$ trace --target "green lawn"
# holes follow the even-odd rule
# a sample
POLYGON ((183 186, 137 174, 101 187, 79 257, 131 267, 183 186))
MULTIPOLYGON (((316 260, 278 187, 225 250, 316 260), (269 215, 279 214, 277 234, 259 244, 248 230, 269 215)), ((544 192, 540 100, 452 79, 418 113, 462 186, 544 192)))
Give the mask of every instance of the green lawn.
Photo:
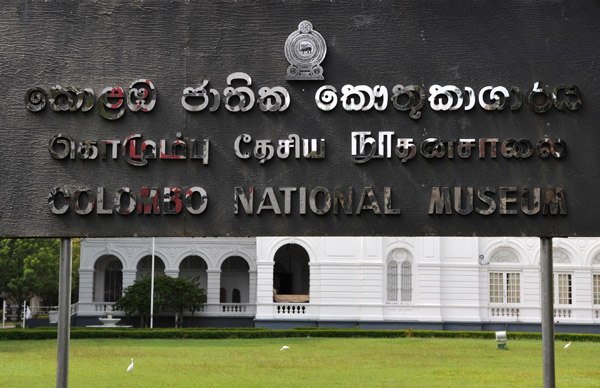
MULTIPOLYGON (((287 339, 209 340, 157 340, 113 339, 71 340, 69 387, 74 388, 112 388, 255 387, 524 387, 542 387, 542 341, 514 340, 509 342, 507 351, 497 350, 493 340, 400 338, 394 339, 328 338, 291 338, 287 339), (136 361, 132 373, 125 372, 132 356, 136 361), (283 345, 290 346, 289 350, 279 351, 283 345)), ((0 387, 55 387, 56 369, 56 340, 41 341, 0 341, 0 387)), ((576 342, 568 349, 563 349, 564 343, 556 341, 556 365, 557 387, 600 387, 600 343, 576 342)))

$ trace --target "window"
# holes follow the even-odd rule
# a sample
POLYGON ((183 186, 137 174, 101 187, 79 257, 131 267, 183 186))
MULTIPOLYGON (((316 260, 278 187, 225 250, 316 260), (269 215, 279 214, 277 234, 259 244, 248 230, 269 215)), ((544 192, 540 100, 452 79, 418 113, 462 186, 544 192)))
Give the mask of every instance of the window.
POLYGON ((490 272, 489 277, 490 303, 508 303, 513 304, 520 303, 520 273, 510 272, 490 272))
POLYGON ((398 302, 398 276, 397 263, 395 260, 391 260, 388 264, 387 273, 387 298, 388 302, 398 302))
POLYGON ((398 302, 400 297, 401 302, 412 302, 412 264, 410 258, 410 254, 404 249, 395 249, 392 254, 392 258, 388 261, 387 268, 387 302, 398 302))
POLYGON ((412 299, 412 267, 411 263, 407 260, 402 263, 401 270, 401 301, 406 302, 410 302, 412 299))
POLYGON ((122 263, 118 260, 113 260, 107 264, 105 269, 104 288, 104 302, 114 302, 118 300, 122 295, 122 263))
POLYGON ((600 305, 600 274, 593 274, 593 304, 598 305, 600 305))
POLYGON ((593 258, 592 262, 592 266, 594 266, 594 271, 592 281, 593 301, 593 305, 600 305, 600 273, 598 273, 598 265, 600 265, 600 253, 593 258))
POLYGON ((553 283, 554 289, 554 303, 561 305, 572 305, 572 275, 564 273, 558 273, 554 275, 553 283))

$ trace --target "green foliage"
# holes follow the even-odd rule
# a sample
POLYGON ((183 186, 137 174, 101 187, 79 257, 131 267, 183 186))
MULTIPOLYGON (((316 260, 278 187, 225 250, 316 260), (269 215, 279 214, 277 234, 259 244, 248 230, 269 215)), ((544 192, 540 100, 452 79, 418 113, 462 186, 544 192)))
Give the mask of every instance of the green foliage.
MULTIPOLYGON (((198 311, 202 308, 205 297, 202 289, 198 288, 197 279, 190 280, 183 278, 174 278, 162 275, 154 278, 154 298, 153 303, 154 315, 158 316, 163 311, 169 311, 177 313, 181 318, 184 311, 198 311)), ((145 277, 125 289, 123 297, 115 303, 114 308, 120 311, 124 311, 128 317, 135 316, 140 316, 140 325, 145 327, 150 317, 150 301, 151 281, 151 277, 145 277)))
MULTIPOLYGON (((58 301, 58 293, 60 246, 60 239, 44 239, 29 238, 25 239, 0 239, 0 290, 13 302, 22 305, 23 301, 27 300, 34 296, 41 297, 44 305, 56 305, 58 301)), ((75 239, 73 243, 73 273, 72 296, 75 301, 77 297, 79 260, 80 255, 79 240, 75 239)), ((21 312, 19 307, 18 314, 20 319, 21 312)))
MULTIPOLYGON (((71 339, 116 338, 148 339, 242 339, 281 338, 381 338, 433 338, 478 339, 494 341, 495 337, 495 332, 467 331, 450 331, 410 330, 379 330, 345 329, 300 328, 285 330, 272 330, 261 328, 209 328, 161 329, 142 329, 122 328, 112 329, 73 327, 71 333, 71 339)), ((35 339, 56 339, 56 328, 52 327, 22 330, 10 329, 0 330, 0 340, 35 339)), ((555 341, 592 342, 600 342, 600 334, 575 334, 561 333, 555 335, 555 341)), ((541 341, 541 333, 529 333, 508 333, 508 340, 532 340, 541 341)))

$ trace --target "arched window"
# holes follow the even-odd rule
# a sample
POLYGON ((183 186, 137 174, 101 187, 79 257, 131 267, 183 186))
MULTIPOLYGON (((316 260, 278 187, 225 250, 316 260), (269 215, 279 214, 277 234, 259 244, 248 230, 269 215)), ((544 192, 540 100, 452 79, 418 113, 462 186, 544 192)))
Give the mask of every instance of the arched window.
POLYGON ((104 255, 97 260, 94 266, 94 276, 93 297, 93 301, 98 302, 114 302, 122 296, 122 263, 116 256, 110 255, 104 255))
POLYGON ((286 244, 277 250, 274 259, 274 266, 273 283, 277 295, 309 295, 310 274, 309 263, 309 256, 305 249, 301 246, 296 244, 286 244))
POLYGON ((497 250, 491 255, 490 260, 491 263, 519 263, 520 261, 517 254, 511 249, 505 249, 501 249, 497 250))
POLYGON ((571 260, 569 256, 566 252, 561 249, 553 249, 553 263, 556 264, 570 264, 571 260))
MULTIPOLYGON (((145 277, 151 275, 152 259, 152 255, 147 255, 142 258, 138 263, 137 267, 136 280, 140 280, 145 277)), ((161 258, 155 255, 155 261, 154 268, 155 276, 164 275, 165 265, 161 258)))
POLYGON ((199 288, 206 290, 207 288, 207 265, 204 259, 199 256, 187 256, 179 265, 179 277, 187 279, 196 279, 199 288))
POLYGON ((490 257, 489 278, 489 302, 496 304, 516 304, 520 303, 520 294, 521 290, 520 283, 520 277, 521 273, 515 270, 513 266, 506 266, 503 264, 516 264, 520 263, 519 257, 516 252, 508 248, 497 249, 490 257))
POLYGON ((221 303, 249 303, 249 266, 246 260, 239 256, 233 256, 226 259, 221 266, 221 283, 222 291, 221 303), (227 299, 228 295, 231 295, 231 300, 227 299))
POLYGON ((392 253, 387 265, 387 302, 398 302, 398 297, 400 293, 400 302, 412 302, 412 262, 410 253, 404 249, 395 249, 392 253))

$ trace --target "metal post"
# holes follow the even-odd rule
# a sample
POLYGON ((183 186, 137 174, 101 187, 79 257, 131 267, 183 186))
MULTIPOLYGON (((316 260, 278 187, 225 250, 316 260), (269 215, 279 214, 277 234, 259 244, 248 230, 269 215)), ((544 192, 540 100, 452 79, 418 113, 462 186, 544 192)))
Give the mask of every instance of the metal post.
POLYGON ((543 364, 543 388, 555 388, 555 360, 554 337, 554 323, 553 300, 553 268, 552 237, 542 237, 540 240, 540 257, 541 279, 541 303, 542 311, 541 322, 542 326, 543 364))
POLYGON ((58 326, 57 365, 56 388, 68 388, 69 353, 70 331, 71 286, 72 276, 72 243, 71 238, 61 238, 60 253, 59 278, 59 297, 58 320, 58 326))
POLYGON ((153 236, 152 241, 152 249, 151 270, 151 285, 150 306, 150 328, 152 329, 153 328, 154 308, 153 310, 154 292, 154 276, 155 254, 155 239, 153 236))
POLYGON ((6 312, 6 302, 7 301, 3 300, 3 310, 2 323, 2 327, 5 328, 6 312))
POLYGON ((22 328, 25 329, 26 324, 26 320, 27 308, 26 301, 24 301, 23 304, 23 311, 22 324, 22 328))

